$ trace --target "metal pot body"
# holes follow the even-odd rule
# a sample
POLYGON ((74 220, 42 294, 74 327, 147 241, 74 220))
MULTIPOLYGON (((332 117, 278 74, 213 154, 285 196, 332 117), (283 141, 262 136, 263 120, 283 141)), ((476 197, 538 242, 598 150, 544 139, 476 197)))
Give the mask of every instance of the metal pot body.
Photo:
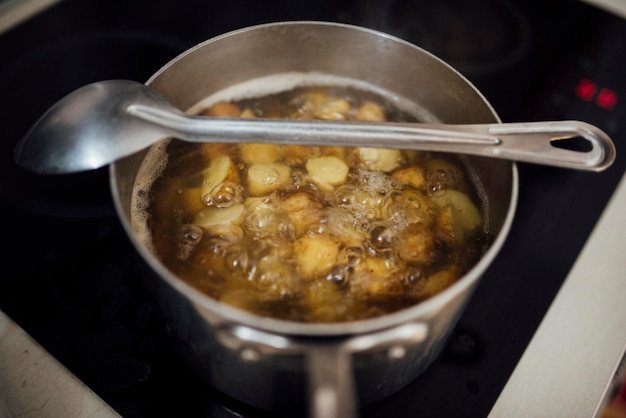
MULTIPOLYGON (((492 241, 482 260, 459 281, 438 295, 414 307, 373 319, 339 324, 306 324, 262 318, 223 305, 197 292, 172 275, 147 248, 138 235, 131 219, 132 194, 136 174, 146 152, 140 152, 111 165, 111 187, 119 217, 135 247, 145 262, 147 283, 164 312, 173 340, 190 367, 217 389, 241 401, 266 409, 285 412, 304 412, 308 402, 323 394, 317 390, 329 379, 324 369, 332 368, 329 386, 355 397, 361 406, 379 400, 401 389, 417 377, 435 358, 456 323, 481 276, 501 248, 513 218, 517 195, 517 173, 515 164, 508 161, 474 157, 467 159, 483 186, 488 202, 488 221, 492 241)), ((318 22, 284 22, 246 28, 206 41, 175 58, 155 74, 147 83, 183 111, 207 96, 247 80, 288 72, 318 72, 364 81, 418 104, 435 120, 445 123, 474 123, 497 122, 498 116, 482 95, 462 76, 448 65, 420 48, 392 36, 355 26, 318 22)))

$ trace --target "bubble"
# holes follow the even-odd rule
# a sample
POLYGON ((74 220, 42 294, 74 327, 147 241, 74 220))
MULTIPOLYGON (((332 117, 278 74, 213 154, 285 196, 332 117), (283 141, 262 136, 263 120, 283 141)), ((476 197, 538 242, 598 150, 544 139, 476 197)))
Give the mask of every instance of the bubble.
POLYGON ((362 217, 369 219, 376 217, 376 211, 380 204, 382 198, 375 189, 369 186, 360 187, 353 184, 347 184, 338 188, 333 195, 335 204, 352 213, 355 218, 362 217))
POLYGON ((358 227, 358 219, 354 213, 343 210, 339 208, 327 208, 323 213, 320 225, 323 232, 329 233, 335 237, 345 245, 352 246, 357 245, 361 245, 362 242, 367 239, 367 234, 365 230, 358 227))
POLYGON ((292 293, 292 289, 291 278, 293 274, 289 265, 278 256, 268 255, 261 258, 256 265, 256 270, 252 279, 255 285, 266 292, 264 296, 271 299, 282 298, 292 293))
POLYGON ((425 274, 420 269, 414 268, 409 268, 403 273, 402 278, 402 282, 409 287, 414 290, 421 290, 425 287, 427 282, 427 278, 425 274))
POLYGON ((339 263, 347 265, 353 267, 358 265, 363 259, 365 255, 365 250, 361 247, 357 247, 353 246, 351 247, 345 247, 341 252, 339 256, 339 263))
POLYGON ((295 189, 300 189, 308 185, 309 183, 309 179, 308 179, 306 170, 302 168, 297 168, 292 170, 292 175, 293 185, 295 189))
POLYGON ((231 207, 233 204, 242 202, 241 187, 231 182, 222 182, 212 189, 211 192, 204 196, 203 200, 205 204, 210 207, 224 208, 231 207))
POLYGON ((357 192, 360 191, 358 187, 352 184, 346 184, 337 188, 333 195, 335 203, 342 206, 350 206, 354 205, 358 203, 356 197, 357 192))
POLYGON ((181 260, 187 260, 197 247, 203 236, 203 229, 193 224, 184 224, 179 228, 177 241, 178 245, 177 258, 181 260))
POLYGON ((376 191, 380 195, 385 195, 393 190, 398 189, 398 183, 386 173, 381 171, 367 171, 363 170, 356 173, 360 178, 361 182, 368 185, 372 189, 376 191))
POLYGON ((218 236, 223 240, 230 243, 234 243, 239 241, 243 238, 244 234, 243 230, 240 226, 230 223, 232 224, 221 224, 212 226, 209 230, 213 235, 218 236))
POLYGON ((387 223, 381 222, 374 222, 370 227, 370 232, 369 230, 370 238, 369 242, 372 247, 378 251, 383 251, 392 249, 393 244, 396 240, 396 233, 387 223))
POLYGON ((232 245, 225 249, 224 257, 228 266, 235 272, 247 272, 249 268, 250 260, 250 256, 246 250, 242 246, 238 245, 232 245))
POLYGON ((280 176, 278 170, 272 168, 264 171, 265 177, 265 178, 261 180, 264 185, 274 185, 278 183, 280 176))
POLYGON ((353 266, 343 265, 339 265, 332 269, 330 273, 328 274, 326 278, 328 281, 333 283, 340 287, 346 287, 350 279, 351 274, 354 270, 353 266))
POLYGON ((427 179, 428 190, 435 192, 453 187, 462 180, 463 174, 459 167, 447 160, 437 158, 427 161, 426 181, 427 179))
POLYGON ((248 234, 256 238, 268 238, 278 236, 291 239, 295 236, 295 228, 288 215, 272 197, 264 200, 259 200, 249 206, 246 210, 244 218, 244 227, 248 234))
POLYGON ((381 217, 390 221, 395 229, 399 231, 404 229, 409 225, 417 223, 423 223, 430 224, 434 215, 427 202, 426 198, 421 192, 411 189, 400 191, 395 191, 386 196, 381 206, 381 217))

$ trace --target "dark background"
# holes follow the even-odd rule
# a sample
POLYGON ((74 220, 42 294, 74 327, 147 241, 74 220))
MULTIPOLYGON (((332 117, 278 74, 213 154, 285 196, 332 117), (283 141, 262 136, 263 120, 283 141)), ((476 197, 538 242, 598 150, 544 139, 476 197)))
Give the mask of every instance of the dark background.
POLYGON ((323 20, 355 24, 397 35, 440 56, 468 77, 486 96, 505 122, 532 120, 577 119, 595 124, 612 136, 619 153, 615 164, 600 175, 520 163, 520 201, 513 228, 500 256, 485 275, 443 353, 423 375, 398 394, 360 411, 363 417, 486 417, 576 258, 626 167, 620 149, 626 141, 625 113, 626 89, 626 21, 578 1, 504 0, 454 1, 450 0, 328 1, 194 1, 64 0, 0 36, 0 206, 4 272, 0 277, 0 308, 124 417, 171 416, 271 416, 227 398, 196 378, 172 352, 158 310, 140 280, 137 259, 116 218, 108 190, 108 170, 58 177, 36 176, 18 170, 12 160, 12 148, 39 116, 55 101, 80 86, 97 80, 123 78, 143 81, 180 52, 208 38, 249 25, 286 20, 323 20))

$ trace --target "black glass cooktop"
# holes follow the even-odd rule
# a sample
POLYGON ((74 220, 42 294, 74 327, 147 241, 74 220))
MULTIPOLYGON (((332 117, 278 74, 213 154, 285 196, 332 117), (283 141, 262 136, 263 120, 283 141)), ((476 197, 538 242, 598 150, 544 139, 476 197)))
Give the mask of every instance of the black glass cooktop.
POLYGON ((170 348, 159 311, 140 280, 137 258, 113 212, 106 169, 60 177, 34 176, 16 169, 12 159, 12 148, 37 118, 54 102, 76 88, 93 81, 116 78, 143 81, 181 51, 215 35, 254 24, 288 20, 322 20, 356 24, 391 33, 430 50, 456 67, 481 89, 505 121, 577 119, 595 124, 612 136, 619 152, 616 163, 604 173, 592 174, 520 163, 520 200, 513 228, 501 254, 485 275, 441 356, 421 377, 400 392, 361 411, 363 417, 486 417, 591 231, 625 169, 626 163, 620 152, 626 141, 626 21, 577 1, 502 0, 456 1, 449 0, 331 1, 171 1, 64 0, 0 36, 0 84, 1 122, 0 231, 4 240, 4 272, 0 277, 0 308, 124 417, 175 416, 263 417, 273 415, 235 402, 194 377, 170 348))

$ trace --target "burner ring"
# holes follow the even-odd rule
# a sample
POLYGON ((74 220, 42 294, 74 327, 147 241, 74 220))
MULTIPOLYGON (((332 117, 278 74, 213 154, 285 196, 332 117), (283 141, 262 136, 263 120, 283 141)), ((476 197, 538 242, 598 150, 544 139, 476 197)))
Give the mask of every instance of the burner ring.
POLYGON ((527 18, 520 8, 507 0, 498 1, 484 0, 477 2, 467 2, 451 0, 430 0, 421 2, 417 5, 409 0, 395 0, 389 7, 386 24, 394 29, 395 34, 433 53, 466 75, 479 76, 491 74, 514 66, 529 52, 531 43, 531 30, 527 18))

